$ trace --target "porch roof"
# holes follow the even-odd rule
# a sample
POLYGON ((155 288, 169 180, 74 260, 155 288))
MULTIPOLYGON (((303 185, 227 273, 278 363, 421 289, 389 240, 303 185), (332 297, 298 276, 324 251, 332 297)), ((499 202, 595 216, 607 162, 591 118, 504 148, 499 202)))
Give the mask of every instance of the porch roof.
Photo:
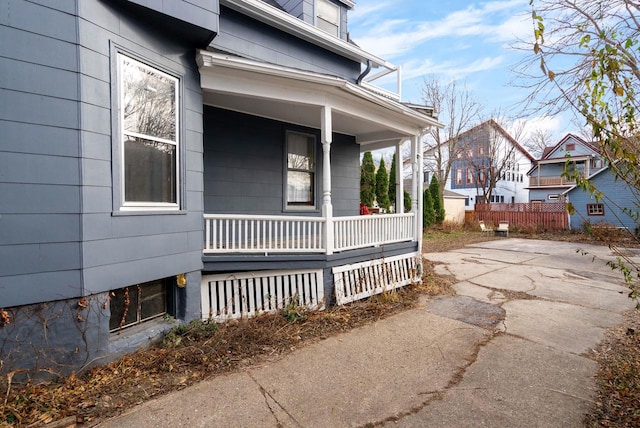
POLYGON ((419 135, 432 126, 442 126, 433 118, 393 100, 372 92, 360 86, 338 77, 298 70, 250 60, 227 54, 201 50, 197 56, 201 77, 201 85, 204 91, 204 104, 308 127, 321 128, 322 108, 329 107, 332 113, 332 128, 335 132, 354 136, 364 151, 396 145, 399 140, 419 135))

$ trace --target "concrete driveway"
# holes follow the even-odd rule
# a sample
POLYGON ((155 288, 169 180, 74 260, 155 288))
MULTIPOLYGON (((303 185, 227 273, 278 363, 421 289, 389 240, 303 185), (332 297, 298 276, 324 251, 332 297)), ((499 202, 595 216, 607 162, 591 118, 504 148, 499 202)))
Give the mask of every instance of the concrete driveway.
POLYGON ((425 254, 425 258, 436 262, 438 273, 455 275, 457 295, 429 300, 421 307, 303 348, 281 359, 226 376, 221 376, 149 402, 120 417, 102 423, 104 427, 136 426, 341 427, 345 426, 462 427, 529 427, 582 426, 582 417, 589 408, 594 391, 593 377, 597 367, 592 358, 593 348, 603 339, 605 329, 622 322, 622 313, 632 307, 619 273, 606 266, 604 261, 614 258, 606 247, 546 241, 504 239, 470 246, 457 251, 425 254), (576 252, 579 247, 590 254, 586 256, 576 252))

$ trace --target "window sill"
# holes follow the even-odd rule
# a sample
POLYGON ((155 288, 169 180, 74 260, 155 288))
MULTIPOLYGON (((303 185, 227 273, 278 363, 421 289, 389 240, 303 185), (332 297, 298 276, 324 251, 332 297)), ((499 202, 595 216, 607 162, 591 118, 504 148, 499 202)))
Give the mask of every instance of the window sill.
POLYGON ((112 217, 129 216, 136 216, 159 215, 186 215, 188 211, 183 209, 179 210, 166 210, 151 209, 147 210, 118 210, 111 213, 112 217))

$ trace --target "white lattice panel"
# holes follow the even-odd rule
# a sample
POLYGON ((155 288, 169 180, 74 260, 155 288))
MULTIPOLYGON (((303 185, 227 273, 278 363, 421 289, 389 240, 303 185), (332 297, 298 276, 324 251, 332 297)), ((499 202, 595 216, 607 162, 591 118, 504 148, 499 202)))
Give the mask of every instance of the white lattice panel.
POLYGON ((288 271, 262 271, 207 275, 203 275, 201 290, 202 318, 217 321, 250 317, 267 312, 274 312, 284 308, 293 301, 298 305, 313 310, 320 310, 324 308, 323 270, 292 270, 288 271))
POLYGON ((350 302, 355 301, 421 280, 420 275, 421 269, 419 253, 411 253, 354 264, 339 266, 332 269, 334 280, 337 304, 341 305, 350 302))

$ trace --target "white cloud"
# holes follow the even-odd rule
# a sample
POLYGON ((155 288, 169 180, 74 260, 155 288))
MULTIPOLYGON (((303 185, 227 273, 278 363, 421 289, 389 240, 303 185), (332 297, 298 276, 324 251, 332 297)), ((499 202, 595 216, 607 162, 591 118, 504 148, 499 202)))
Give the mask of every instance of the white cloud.
MULTIPOLYGON (((362 33, 357 32, 365 26, 352 28, 352 32, 357 43, 366 50, 381 56, 392 59, 412 50, 426 41, 450 37, 457 38, 480 37, 477 41, 496 42, 515 41, 517 37, 525 36, 525 31, 530 32, 530 25, 523 24, 524 18, 522 14, 525 10, 526 0, 483 2, 479 8, 472 4, 464 9, 452 12, 447 15, 442 19, 437 21, 421 21, 402 19, 379 19, 374 25, 366 24, 366 30, 362 33)), ((389 7, 391 3, 384 3, 368 7, 359 18, 361 20, 374 14, 378 18, 382 18, 382 13, 389 7)), ((358 23, 356 18, 352 23, 358 23)))
POLYGON ((493 69, 504 63, 504 56, 497 56, 495 57, 489 57, 479 58, 469 63, 456 62, 452 61, 439 62, 429 59, 421 61, 416 60, 407 62, 402 65, 402 75, 403 79, 408 80, 417 77, 431 74, 445 76, 443 77, 459 80, 472 73, 493 69))

